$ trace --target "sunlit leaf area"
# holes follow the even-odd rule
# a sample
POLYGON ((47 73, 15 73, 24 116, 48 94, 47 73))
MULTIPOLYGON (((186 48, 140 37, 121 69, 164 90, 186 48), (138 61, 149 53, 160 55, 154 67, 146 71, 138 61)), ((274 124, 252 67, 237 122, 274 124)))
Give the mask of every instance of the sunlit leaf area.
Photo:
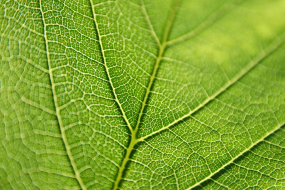
POLYGON ((285 0, 0 0, 0 190, 7 190, 179 190, 224 190, 228 189, 241 190, 285 189, 285 0))

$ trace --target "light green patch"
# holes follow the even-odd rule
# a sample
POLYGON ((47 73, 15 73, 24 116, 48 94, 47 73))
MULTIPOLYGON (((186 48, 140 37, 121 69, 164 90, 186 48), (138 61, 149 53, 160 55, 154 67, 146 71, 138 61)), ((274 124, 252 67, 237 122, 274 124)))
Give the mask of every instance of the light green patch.
POLYGON ((103 1, 97 0, 57 0, 7 1, 3 0, 0 4, 0 189, 134 189, 285 189, 285 90, 285 21, 285 0, 216 0, 212 1, 176 0, 130 0, 103 1))

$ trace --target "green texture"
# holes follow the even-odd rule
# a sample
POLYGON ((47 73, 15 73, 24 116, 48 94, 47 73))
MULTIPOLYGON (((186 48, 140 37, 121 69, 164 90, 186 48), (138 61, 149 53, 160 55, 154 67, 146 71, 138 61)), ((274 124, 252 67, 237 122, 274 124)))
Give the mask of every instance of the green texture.
POLYGON ((84 0, 0 0, 0 189, 6 190, 61 189, 97 189, 158 189, 285 189, 285 10, 285 0, 84 0))

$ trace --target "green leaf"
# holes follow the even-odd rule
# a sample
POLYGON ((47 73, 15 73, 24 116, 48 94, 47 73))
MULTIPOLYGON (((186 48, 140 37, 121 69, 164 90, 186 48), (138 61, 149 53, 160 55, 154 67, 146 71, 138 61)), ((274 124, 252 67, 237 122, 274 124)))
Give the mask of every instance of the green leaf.
POLYGON ((139 0, 2 0, 0 4, 0 169, 0 189, 114 189, 285 189, 285 89, 285 0, 279 0, 139 0))

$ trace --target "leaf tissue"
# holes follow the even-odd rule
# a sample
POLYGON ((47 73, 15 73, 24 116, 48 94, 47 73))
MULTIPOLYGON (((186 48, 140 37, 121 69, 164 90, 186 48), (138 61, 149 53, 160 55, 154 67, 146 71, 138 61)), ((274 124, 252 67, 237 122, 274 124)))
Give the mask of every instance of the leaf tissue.
POLYGON ((0 0, 0 189, 6 190, 61 189, 103 190, 164 189, 220 189, 285 189, 285 10, 285 0, 57 0, 0 0))

